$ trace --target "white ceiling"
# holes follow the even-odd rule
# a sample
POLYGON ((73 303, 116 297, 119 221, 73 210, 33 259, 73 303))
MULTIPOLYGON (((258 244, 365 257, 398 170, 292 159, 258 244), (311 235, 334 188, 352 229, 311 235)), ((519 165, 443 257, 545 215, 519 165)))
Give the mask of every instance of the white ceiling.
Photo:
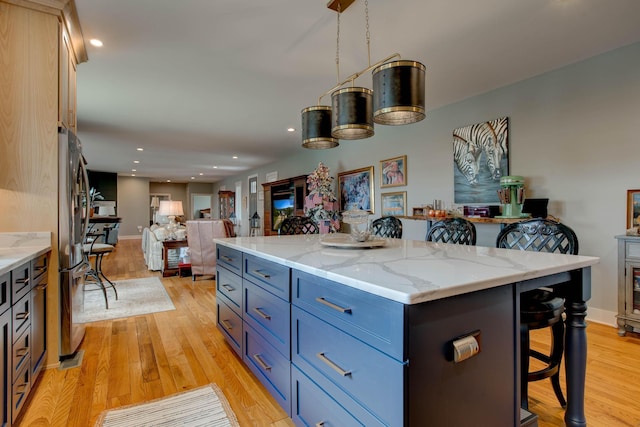
MULTIPOLYGON (((326 8, 327 0, 75 0, 90 60, 78 66, 78 131, 90 169, 128 175, 136 168, 136 175, 156 181, 189 182, 214 182, 274 161, 301 148, 300 109, 316 104, 319 96, 336 84, 336 13, 326 8), (87 42, 94 37, 102 40, 105 47, 95 48, 87 42)), ((426 64, 426 95, 428 111, 640 40, 640 0, 369 0, 369 14, 372 64, 394 53, 426 64)), ((365 34, 365 0, 358 0, 340 16, 340 79, 368 67, 365 34)), ((371 87, 371 77, 365 74, 356 81, 359 85, 371 87)), ((330 104, 330 97, 325 97, 322 104, 330 104)))

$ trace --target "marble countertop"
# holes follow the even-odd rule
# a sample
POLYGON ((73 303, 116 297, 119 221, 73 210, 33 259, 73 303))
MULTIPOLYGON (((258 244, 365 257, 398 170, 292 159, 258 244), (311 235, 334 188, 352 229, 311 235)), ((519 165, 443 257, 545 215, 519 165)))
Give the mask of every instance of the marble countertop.
POLYGON ((384 247, 361 249, 327 247, 320 243, 321 235, 298 235, 294 236, 246 237, 214 239, 216 243, 246 252, 283 265, 325 278, 405 304, 412 304, 439 299, 593 265, 600 261, 597 257, 554 254, 485 247, 435 243, 400 239, 387 239, 384 247))
POLYGON ((15 232, 13 233, 0 233, 0 275, 4 274, 10 271, 33 258, 46 253, 51 250, 51 241, 52 237, 50 232, 15 232))

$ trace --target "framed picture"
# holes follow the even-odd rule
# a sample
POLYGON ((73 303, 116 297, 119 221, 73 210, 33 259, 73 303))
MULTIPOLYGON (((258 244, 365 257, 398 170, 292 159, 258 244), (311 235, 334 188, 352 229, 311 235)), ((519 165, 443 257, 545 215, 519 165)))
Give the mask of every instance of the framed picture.
POLYGON ((627 190, 627 225, 626 229, 640 226, 640 189, 636 189, 632 190, 627 190))
POLYGON ((406 190, 405 192, 401 192, 385 193, 381 194, 382 216, 406 216, 406 190))
POLYGON ((380 185, 381 188, 407 185, 407 155, 380 161, 381 176, 380 185))
POLYGON ((372 214, 374 213, 374 196, 373 177, 374 169, 372 165, 364 168, 348 171, 338 173, 338 199, 340 211, 356 209, 368 211, 372 214))
POLYGON ((454 203, 459 204, 479 203, 494 204, 499 204, 497 192, 500 188, 500 178, 509 174, 508 117, 500 118, 454 129, 452 137, 454 180, 454 203))
POLYGON ((412 216, 426 216, 427 214, 427 209, 424 207, 414 207, 412 210, 412 216))

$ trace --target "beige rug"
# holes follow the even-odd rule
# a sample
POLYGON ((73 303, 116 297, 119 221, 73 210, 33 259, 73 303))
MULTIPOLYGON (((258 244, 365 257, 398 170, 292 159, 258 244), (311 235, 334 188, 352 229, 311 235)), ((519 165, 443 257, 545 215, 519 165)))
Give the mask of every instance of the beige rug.
POLYGON ((107 286, 107 292, 109 303, 109 309, 105 308, 104 294, 93 284, 87 284, 84 293, 84 310, 76 316, 76 322, 85 323, 122 318, 176 309, 159 278, 155 277, 114 281, 118 294, 118 301, 112 289, 107 286))
POLYGON ((239 423, 226 398, 217 385, 210 384, 206 386, 140 404, 131 405, 115 409, 104 411, 99 417, 94 426, 99 427, 140 427, 144 426, 181 427, 185 426, 192 427, 239 427, 239 423))

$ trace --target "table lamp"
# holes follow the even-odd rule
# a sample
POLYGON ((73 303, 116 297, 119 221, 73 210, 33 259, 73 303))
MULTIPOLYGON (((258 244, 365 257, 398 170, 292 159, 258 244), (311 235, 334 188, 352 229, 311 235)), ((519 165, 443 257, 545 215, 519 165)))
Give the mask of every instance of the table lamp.
POLYGON ((167 216, 169 220, 169 222, 166 227, 166 229, 169 234, 169 240, 175 240, 176 236, 175 232, 178 225, 177 224, 174 217, 184 215, 183 209, 181 201, 170 201, 162 200, 160 202, 158 214, 160 215, 167 216))

